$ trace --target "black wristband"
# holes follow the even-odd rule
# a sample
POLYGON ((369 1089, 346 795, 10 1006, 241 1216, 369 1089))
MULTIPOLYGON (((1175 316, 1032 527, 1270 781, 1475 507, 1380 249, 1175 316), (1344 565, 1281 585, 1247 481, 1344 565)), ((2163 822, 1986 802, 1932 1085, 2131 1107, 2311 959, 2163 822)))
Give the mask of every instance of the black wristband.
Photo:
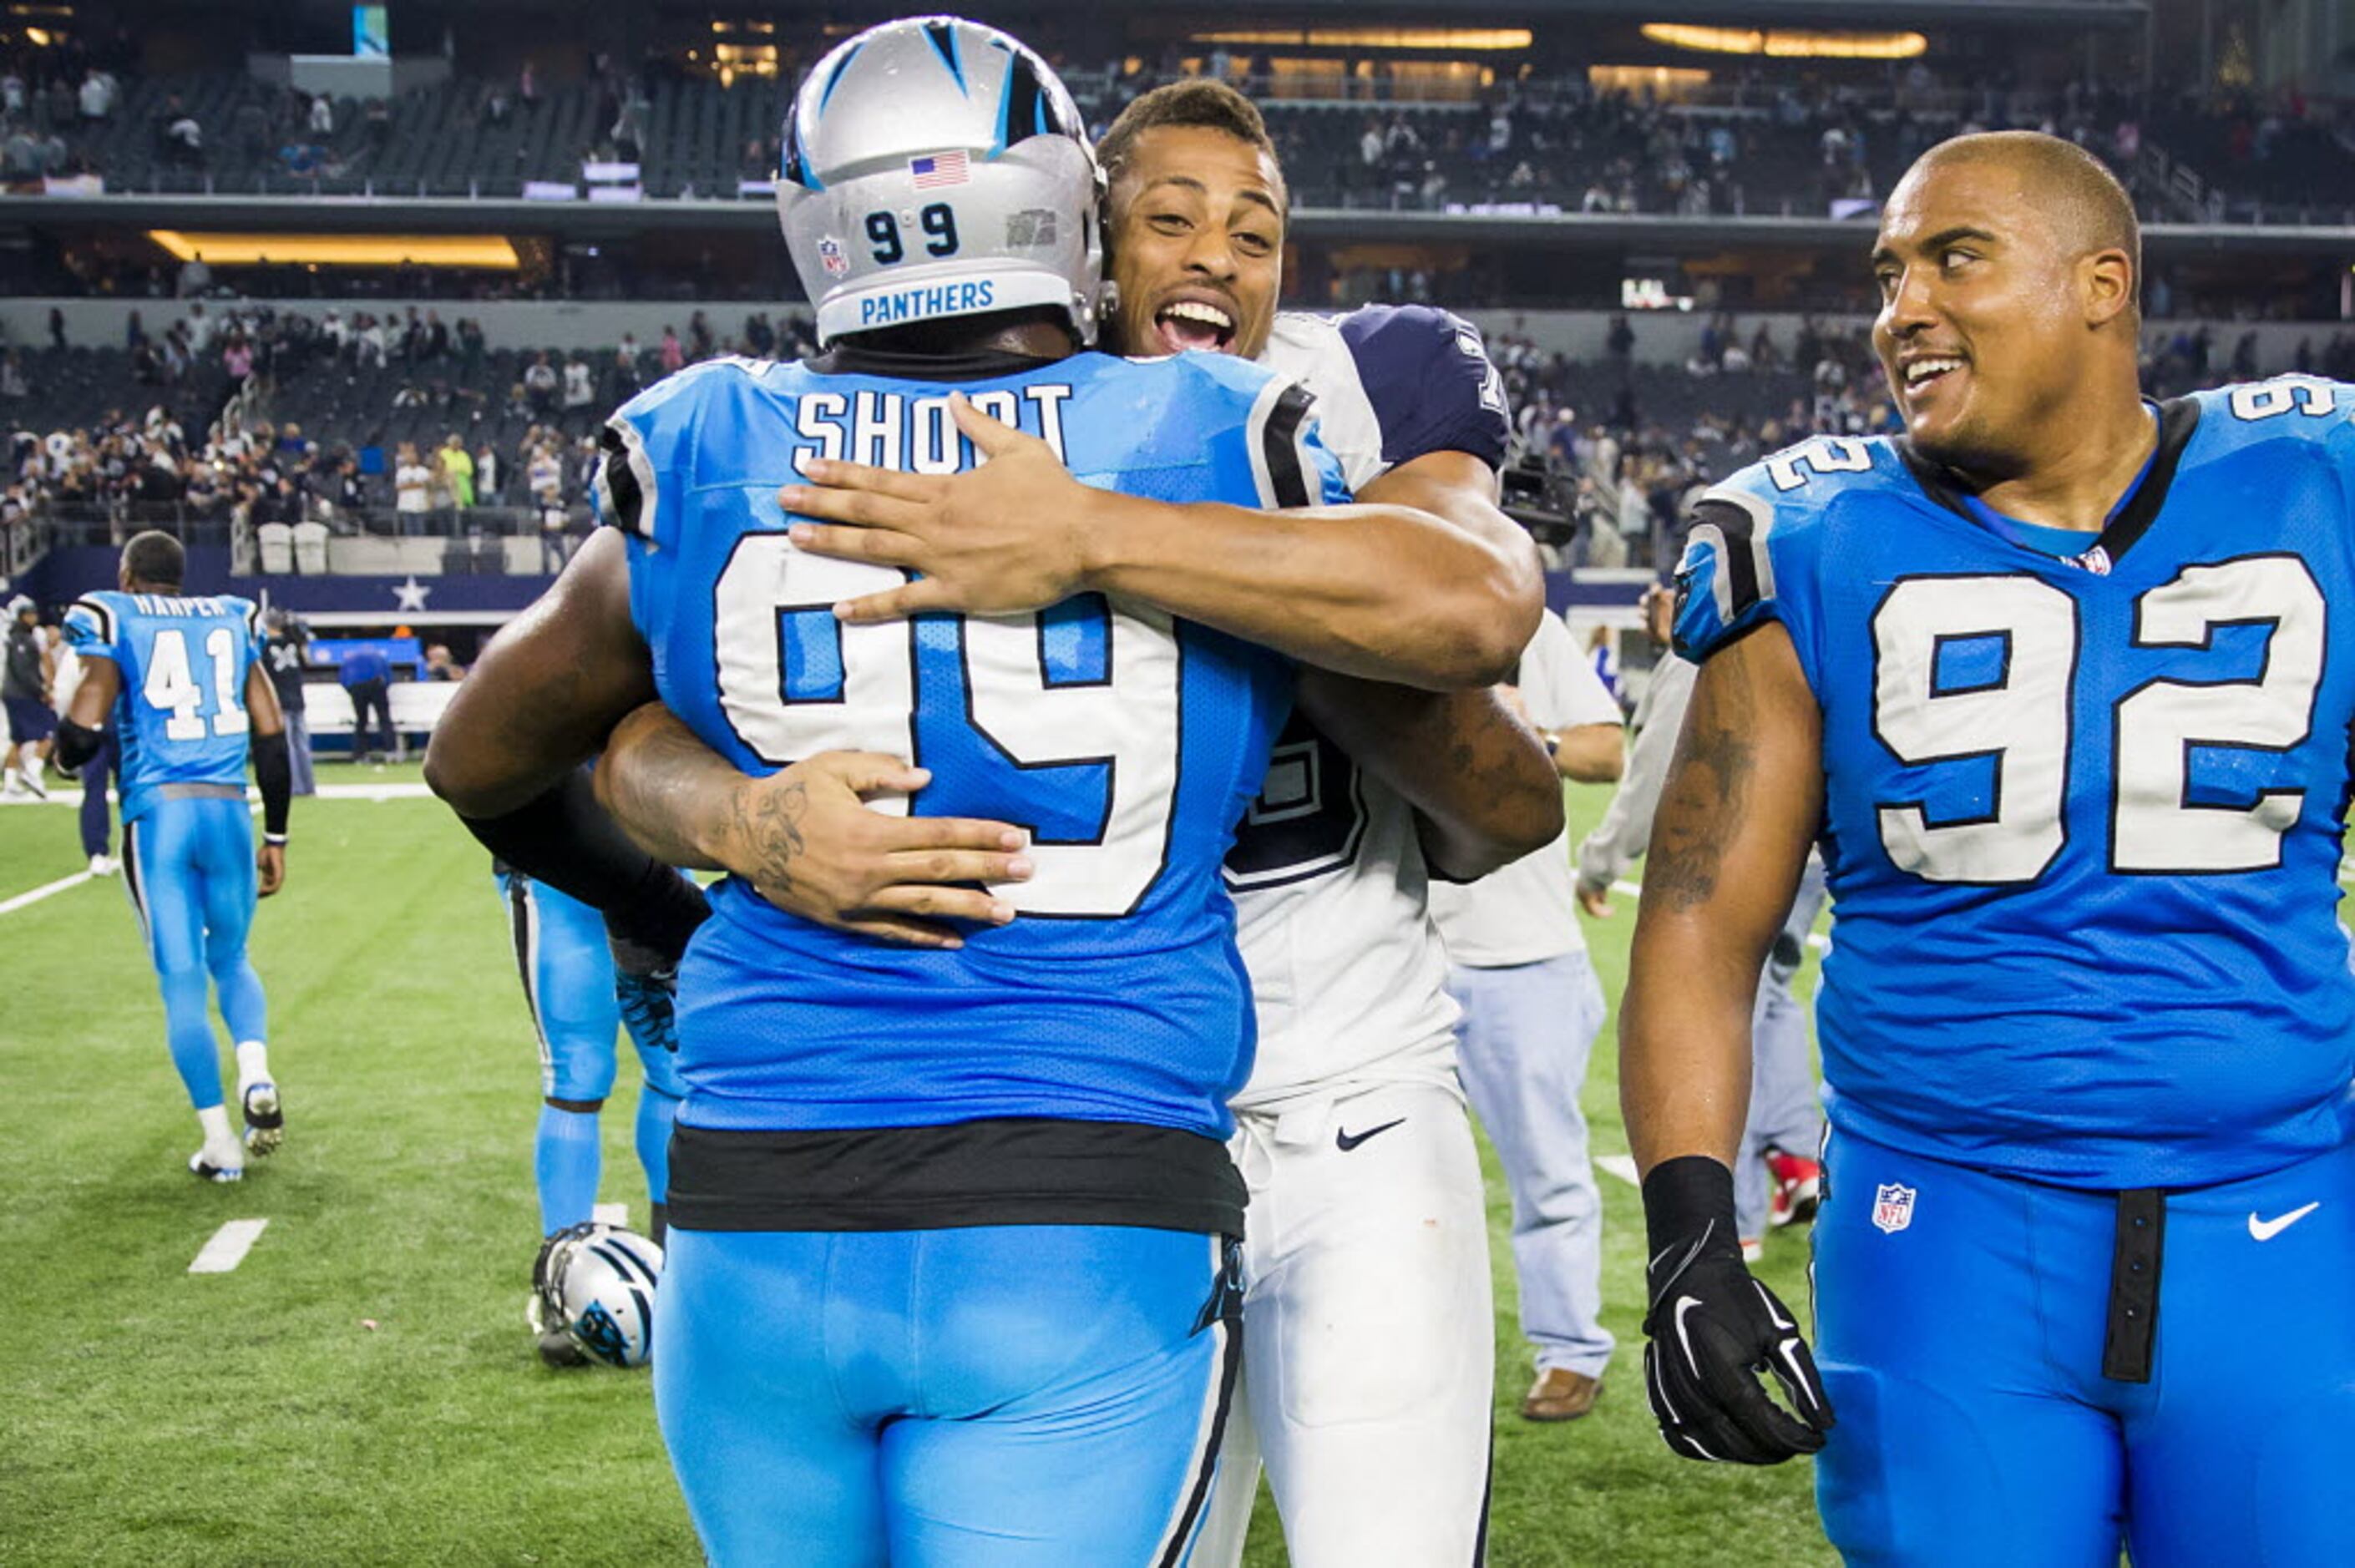
POLYGON ((674 969, 684 953, 689 938, 709 915, 709 902, 699 886, 669 867, 655 863, 658 874, 643 884, 638 893, 604 912, 609 940, 650 950, 674 969))
POLYGON ((253 735, 250 747, 255 774, 262 802, 265 842, 282 844, 287 836, 292 793, 291 758, 287 736, 282 732, 253 735))
POLYGON ((589 771, 577 768, 549 790, 511 811, 496 817, 462 819, 479 842, 511 867, 600 911, 613 933, 675 956, 709 912, 701 890, 640 848, 597 802, 589 771))
POLYGON ((1733 1174, 1723 1162, 1705 1155, 1686 1155, 1661 1161, 1646 1174, 1642 1186, 1650 1257, 1675 1259, 1700 1242, 1701 1253, 1725 1252, 1739 1259, 1740 1243, 1736 1232, 1733 1174))
POLYGON ((80 725, 69 717, 62 717, 59 723, 55 756, 59 765, 69 771, 76 770, 96 755, 102 746, 104 733, 80 725))

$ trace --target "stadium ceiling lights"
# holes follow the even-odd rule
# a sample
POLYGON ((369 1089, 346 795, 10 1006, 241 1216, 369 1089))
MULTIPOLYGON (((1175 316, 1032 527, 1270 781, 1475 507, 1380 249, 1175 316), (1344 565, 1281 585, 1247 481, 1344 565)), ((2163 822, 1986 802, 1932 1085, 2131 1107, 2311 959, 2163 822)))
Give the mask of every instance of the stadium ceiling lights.
POLYGON ((1516 28, 1380 27, 1343 27, 1227 29, 1193 34, 1190 42, 1216 45, 1327 48, 1379 48, 1436 51, 1511 51, 1529 48, 1534 38, 1530 29, 1516 28))
POLYGON ((382 268, 402 266, 518 270, 522 263, 510 239, 497 236, 433 235, 346 235, 241 233, 199 233, 160 229, 149 231, 148 238, 181 262, 201 255, 209 265, 296 264, 382 268))
POLYGON ((1926 37, 1917 32, 1859 33, 1725 27, 1665 23, 1644 24, 1640 30, 1646 39, 1670 48, 1705 52, 1786 58, 1892 59, 1914 58, 1927 51, 1926 37))

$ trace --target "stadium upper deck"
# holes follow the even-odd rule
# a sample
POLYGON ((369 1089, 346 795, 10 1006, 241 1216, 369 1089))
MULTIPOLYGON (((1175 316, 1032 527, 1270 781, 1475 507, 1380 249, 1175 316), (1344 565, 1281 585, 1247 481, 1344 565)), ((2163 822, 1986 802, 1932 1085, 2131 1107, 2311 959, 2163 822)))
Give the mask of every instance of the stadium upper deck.
MULTIPOLYGON (((2246 59, 2132 0, 1881 5, 1705 0, 1666 26, 1620 0, 1554 0, 1471 19, 1444 1, 1254 14, 1212 5, 1189 15, 1039 1, 1015 24, 1056 57, 1099 128, 1135 92, 1180 74, 1225 75, 1264 105, 1294 189, 1294 298, 1346 304, 1369 287, 1459 304, 1610 308, 1646 291, 1750 310, 1853 306, 1859 224, 1915 153, 1958 130, 2024 124, 2072 136, 2109 160, 2137 194, 2170 286, 2235 313, 2334 316, 2355 244, 2355 167, 2325 98, 2244 86, 2246 59), (2253 258, 2246 286, 2216 274, 2216 257, 2253 258), (2163 38, 2173 87, 2154 91, 2150 64, 2163 38)), ((0 19, 0 161, 1 290, 19 293, 171 292, 199 252, 214 285, 289 296, 794 299, 796 291, 768 235, 777 121, 789 88, 837 33, 890 7, 861 0, 828 24, 668 3, 573 18, 559 31, 538 0, 396 10, 390 58, 378 73, 308 52, 348 46, 314 16, 238 0, 200 35, 185 14, 129 0, 121 14, 145 21, 100 44, 0 19), (460 236, 480 248, 426 275, 417 235, 460 236), (322 236, 365 238, 304 257, 294 247, 322 236), (224 53, 242 27, 255 52, 224 53)))

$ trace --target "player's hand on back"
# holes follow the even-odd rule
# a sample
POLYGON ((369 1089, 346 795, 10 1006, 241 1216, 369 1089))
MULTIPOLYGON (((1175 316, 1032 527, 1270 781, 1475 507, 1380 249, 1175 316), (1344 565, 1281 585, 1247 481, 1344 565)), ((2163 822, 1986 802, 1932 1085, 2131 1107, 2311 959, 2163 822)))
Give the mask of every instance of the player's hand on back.
POLYGON ((842 619, 861 623, 902 618, 922 611, 1017 613, 1056 604, 1082 588, 1087 568, 1085 516, 1092 492, 1073 478, 1049 443, 1000 423, 956 396, 951 405, 957 424, 986 461, 978 469, 954 475, 915 475, 842 461, 813 461, 805 468, 808 483, 784 487, 779 502, 788 513, 817 522, 795 522, 790 535, 795 546, 816 554, 920 572, 922 579, 836 607, 842 619))
POLYGON ((285 874, 285 845, 264 842, 258 847, 256 861, 258 878, 258 895, 266 897, 278 892, 283 885, 285 874))
POLYGON ((1647 1270, 1649 1309, 1645 1319, 1646 1390, 1663 1436, 1674 1452, 1689 1458, 1765 1466, 1820 1450, 1835 1420, 1811 1354, 1792 1313, 1743 1264, 1734 1225, 1731 1173, 1721 1161, 1694 1154, 1663 1161, 1646 1176, 1644 1193, 1652 1255, 1647 1270), (1787 1411, 1769 1397, 1761 1377, 1772 1372, 1792 1408, 1787 1411))
POLYGON ((912 793, 929 780, 930 773, 886 754, 826 751, 769 777, 743 779, 719 857, 727 869, 749 881, 762 898, 783 910, 832 927, 909 946, 950 949, 962 945, 961 926, 998 927, 1014 918, 1013 906, 983 886, 1027 880, 1032 871, 1025 832, 1005 822, 961 818, 885 815, 867 804, 879 796, 912 793))

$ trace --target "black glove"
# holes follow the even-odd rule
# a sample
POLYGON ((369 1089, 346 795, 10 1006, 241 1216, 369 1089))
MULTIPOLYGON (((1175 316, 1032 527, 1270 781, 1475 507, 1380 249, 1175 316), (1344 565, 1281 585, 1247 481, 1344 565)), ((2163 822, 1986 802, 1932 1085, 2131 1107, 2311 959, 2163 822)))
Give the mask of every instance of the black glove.
POLYGON ((1792 1314, 1743 1265, 1735 1229, 1732 1172, 1706 1156, 1685 1156, 1661 1162, 1642 1184, 1651 1253, 1647 1279, 1650 1307, 1645 1321, 1646 1388, 1664 1438, 1679 1456, 1704 1460, 1766 1465, 1820 1450, 1835 1421, 1810 1353, 1792 1314), (1779 1380, 1798 1418, 1775 1404, 1757 1376, 1770 1372, 1779 1380))
POLYGON ((609 943, 614 965, 616 996, 623 1023, 641 1053, 661 1051, 676 1055, 678 1044, 675 1015, 677 972, 677 958, 663 954, 644 942, 613 934, 609 925, 609 943))

